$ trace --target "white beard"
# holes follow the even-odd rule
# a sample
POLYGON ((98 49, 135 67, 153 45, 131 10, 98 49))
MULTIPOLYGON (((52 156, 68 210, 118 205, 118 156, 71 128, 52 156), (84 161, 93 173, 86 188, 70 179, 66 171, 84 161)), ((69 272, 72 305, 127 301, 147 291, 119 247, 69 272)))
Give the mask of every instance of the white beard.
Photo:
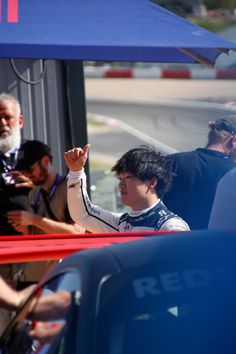
POLYGON ((21 135, 20 128, 17 126, 13 128, 10 134, 6 137, 0 137, 0 151, 4 154, 16 147, 20 145, 21 139, 21 135))

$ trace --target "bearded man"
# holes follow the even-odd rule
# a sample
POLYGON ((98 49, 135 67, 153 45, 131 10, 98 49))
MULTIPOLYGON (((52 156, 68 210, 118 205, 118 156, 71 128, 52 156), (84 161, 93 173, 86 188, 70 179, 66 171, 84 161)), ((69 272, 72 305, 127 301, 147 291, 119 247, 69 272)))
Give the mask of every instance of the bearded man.
MULTIPOLYGON (((33 183, 21 173, 16 171, 14 171, 21 142, 21 130, 25 119, 21 113, 20 103, 12 96, 3 92, 0 95, 0 235, 15 235, 20 233, 8 222, 7 213, 11 210, 22 210, 27 208, 28 194, 33 183)), ((15 288, 17 286, 22 273, 22 267, 17 264, 0 264, 0 274, 9 284, 15 288)), ((11 320, 11 312, 4 309, 0 309, 0 335, 11 320)))
POLYGON ((0 235, 15 235, 19 233, 7 221, 7 212, 11 210, 22 210, 27 208, 27 199, 28 193, 32 184, 21 172, 14 171, 18 152, 21 142, 21 130, 25 119, 21 113, 20 103, 12 96, 3 92, 0 96, 0 235))

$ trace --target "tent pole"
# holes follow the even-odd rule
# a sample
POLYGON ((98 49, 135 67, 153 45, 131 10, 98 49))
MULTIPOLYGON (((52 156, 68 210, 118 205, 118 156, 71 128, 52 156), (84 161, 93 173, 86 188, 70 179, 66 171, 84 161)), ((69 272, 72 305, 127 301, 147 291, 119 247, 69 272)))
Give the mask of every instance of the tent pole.
MULTIPOLYGON (((83 61, 67 61, 67 96, 69 112, 70 119, 71 139, 71 147, 75 147, 78 146, 82 147, 88 143, 87 123, 86 108, 86 104, 85 89, 84 78, 83 61)), ((85 171, 87 175, 88 194, 90 194, 90 183, 89 162, 88 158, 88 162, 85 167, 85 171)))

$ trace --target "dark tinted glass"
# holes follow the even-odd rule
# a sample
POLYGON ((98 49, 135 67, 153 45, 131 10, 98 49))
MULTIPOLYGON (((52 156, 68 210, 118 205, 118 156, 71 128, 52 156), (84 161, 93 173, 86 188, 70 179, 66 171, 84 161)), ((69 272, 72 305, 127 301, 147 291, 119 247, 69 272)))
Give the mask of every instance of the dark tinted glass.
POLYGON ((216 266, 199 265, 192 263, 177 269, 167 264, 160 266, 152 264, 141 269, 136 268, 104 280, 101 284, 99 294, 99 311, 97 327, 97 353, 110 354, 167 354, 228 353, 235 353, 236 345, 234 331, 236 319, 235 290, 235 269, 230 265, 224 266, 216 266))

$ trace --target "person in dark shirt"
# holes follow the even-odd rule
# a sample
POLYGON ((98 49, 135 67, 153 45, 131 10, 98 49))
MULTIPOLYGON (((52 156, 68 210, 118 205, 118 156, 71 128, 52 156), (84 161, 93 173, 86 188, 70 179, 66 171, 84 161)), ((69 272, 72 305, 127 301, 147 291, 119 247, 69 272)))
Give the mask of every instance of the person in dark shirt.
POLYGON ((174 175, 171 189, 168 191, 163 200, 167 207, 180 216, 187 222, 192 230, 197 229, 205 229, 207 228, 213 202, 218 182, 229 170, 236 166, 230 155, 235 150, 236 142, 236 116, 231 116, 226 119, 222 119, 208 122, 210 130, 208 136, 208 142, 206 148, 199 148, 193 151, 176 153, 168 156, 171 162, 174 175))
POLYGON ((11 172, 14 170, 21 141, 21 131, 24 121, 19 102, 12 96, 3 92, 0 96, 0 235, 15 235, 19 233, 8 223, 6 214, 9 210, 16 209, 26 209, 27 207, 28 193, 32 184, 29 179, 19 172, 11 172))

